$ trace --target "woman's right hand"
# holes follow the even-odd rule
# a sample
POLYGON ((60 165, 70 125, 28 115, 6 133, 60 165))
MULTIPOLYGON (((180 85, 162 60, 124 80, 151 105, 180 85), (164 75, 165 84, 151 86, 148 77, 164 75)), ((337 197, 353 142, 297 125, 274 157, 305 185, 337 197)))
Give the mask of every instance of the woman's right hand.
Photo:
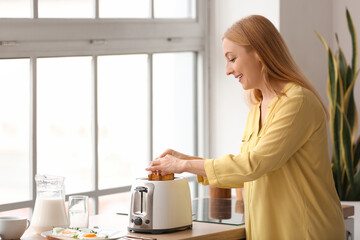
POLYGON ((184 160, 187 160, 191 157, 187 155, 176 151, 172 149, 166 149, 161 155, 156 158, 155 159, 155 160, 161 158, 165 157, 167 155, 171 155, 177 158, 184 160))
POLYGON ((202 176, 206 176, 205 166, 204 165, 205 159, 199 157, 195 157, 184 154, 176 151, 172 149, 166 149, 160 156, 156 158, 150 163, 150 167, 146 168, 147 171, 153 171, 160 170, 162 175, 172 173, 178 173, 187 172, 195 174, 202 176), (193 160, 191 161, 182 161, 184 160, 193 160))

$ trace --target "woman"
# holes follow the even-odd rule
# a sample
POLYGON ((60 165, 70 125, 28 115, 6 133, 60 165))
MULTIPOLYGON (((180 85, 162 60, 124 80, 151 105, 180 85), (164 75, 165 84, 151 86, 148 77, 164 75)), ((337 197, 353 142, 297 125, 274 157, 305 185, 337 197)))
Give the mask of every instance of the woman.
POLYGON ((246 236, 248 240, 279 239, 328 239, 340 240, 345 238, 345 230, 341 206, 335 189, 328 152, 327 121, 327 110, 315 89, 301 72, 291 56, 280 34, 268 19, 257 15, 252 15, 237 22, 226 31, 223 38, 223 49, 226 62, 226 75, 232 74, 242 85, 245 90, 250 90, 250 99, 253 104, 248 117, 240 153, 236 155, 226 155, 217 159, 203 159, 182 154, 172 150, 167 150, 152 162, 147 171, 161 170, 161 174, 189 172, 197 175, 200 183, 218 187, 244 187, 245 193, 246 236))

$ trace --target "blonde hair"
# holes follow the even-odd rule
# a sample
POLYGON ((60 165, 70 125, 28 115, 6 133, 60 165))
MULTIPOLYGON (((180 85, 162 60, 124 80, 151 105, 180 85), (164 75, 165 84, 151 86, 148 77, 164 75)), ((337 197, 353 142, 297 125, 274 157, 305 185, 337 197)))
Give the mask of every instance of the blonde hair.
MULTIPOLYGON (((259 15, 251 15, 234 23, 224 34, 223 39, 225 38, 237 44, 245 47, 250 50, 255 50, 261 60, 262 66, 262 74, 265 80, 266 86, 278 96, 282 95, 276 91, 271 84, 271 80, 276 80, 295 83, 313 92, 316 96, 322 105, 327 117, 329 116, 327 108, 317 91, 295 62, 278 30, 275 27, 267 18, 259 15)), ((256 89, 251 89, 249 99, 252 104, 258 104, 262 99, 262 94, 260 90, 256 89)))

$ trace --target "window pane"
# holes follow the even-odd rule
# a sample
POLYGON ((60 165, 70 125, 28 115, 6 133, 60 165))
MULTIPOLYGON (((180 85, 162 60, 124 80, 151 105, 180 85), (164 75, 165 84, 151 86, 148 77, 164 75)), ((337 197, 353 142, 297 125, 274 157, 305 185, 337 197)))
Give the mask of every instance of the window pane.
POLYGON ((195 10, 196 0, 154 0, 154 17, 157 18, 195 18, 196 14, 195 15, 195 10))
POLYGON ((31 0, 0 0, 0 18, 31 18, 32 14, 31 7, 31 0))
POLYGON ((131 196, 130 192, 126 192, 122 193, 107 195, 99 197, 99 214, 105 214, 124 213, 128 213, 130 208, 130 200, 131 196))
POLYGON ((28 200, 30 199, 29 172, 30 174, 29 162, 30 164, 29 155, 30 137, 29 132, 30 120, 29 116, 30 84, 30 66, 29 59, 17 59, 9 60, 0 60, 0 151, 0 204, 28 200))
POLYGON ((100 18, 151 18, 151 11, 150 6, 151 0, 99 0, 99 14, 100 18))
POLYGON ((92 165, 93 154, 91 138, 91 105, 92 98, 91 95, 91 57, 70 57, 68 58, 46 58, 38 59, 37 102, 37 131, 38 143, 37 147, 38 165, 38 173, 65 176, 66 194, 92 190, 92 165))
POLYGON ((39 18, 94 18, 94 0, 38 0, 39 14, 39 18))
POLYGON ((148 121, 148 96, 147 91, 148 87, 147 82, 148 77, 147 62, 148 57, 143 55, 102 56, 98 58, 98 113, 99 139, 98 144, 99 166, 99 187, 100 189, 130 185, 136 177, 142 177, 146 176, 145 168, 148 164, 148 121))
POLYGON ((171 148, 187 154, 194 154, 195 134, 195 100, 194 96, 195 90, 195 74, 194 70, 195 60, 195 54, 189 52, 185 53, 165 53, 153 55, 153 153, 153 157, 157 157, 167 148, 171 148))

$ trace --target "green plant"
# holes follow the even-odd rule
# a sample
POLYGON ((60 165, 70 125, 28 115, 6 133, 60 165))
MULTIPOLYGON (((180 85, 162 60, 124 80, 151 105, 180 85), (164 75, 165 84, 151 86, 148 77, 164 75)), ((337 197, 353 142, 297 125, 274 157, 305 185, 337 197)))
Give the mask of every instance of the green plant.
POLYGON ((335 34, 338 48, 337 52, 334 54, 324 39, 320 34, 316 33, 326 48, 328 57, 328 73, 327 92, 329 100, 330 124, 330 131, 332 143, 332 169, 336 187, 340 200, 355 201, 360 200, 360 138, 356 139, 357 128, 358 122, 357 111, 354 98, 354 87, 359 71, 357 68, 357 43, 356 34, 352 19, 348 9, 346 9, 346 16, 348 28, 351 36, 352 46, 352 56, 351 63, 348 64, 341 48, 337 34, 335 34))

